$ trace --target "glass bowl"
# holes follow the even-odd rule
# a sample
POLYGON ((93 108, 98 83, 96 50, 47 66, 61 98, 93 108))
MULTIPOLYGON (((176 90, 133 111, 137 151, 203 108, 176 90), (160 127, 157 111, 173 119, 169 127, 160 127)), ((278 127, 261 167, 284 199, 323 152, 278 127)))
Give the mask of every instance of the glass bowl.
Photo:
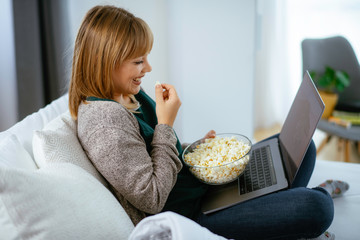
POLYGON ((202 182, 212 185, 220 185, 232 182, 238 178, 244 171, 249 161, 252 144, 250 140, 245 135, 231 133, 216 134, 216 138, 212 139, 200 139, 185 148, 182 155, 185 164, 188 166, 191 173, 202 182))

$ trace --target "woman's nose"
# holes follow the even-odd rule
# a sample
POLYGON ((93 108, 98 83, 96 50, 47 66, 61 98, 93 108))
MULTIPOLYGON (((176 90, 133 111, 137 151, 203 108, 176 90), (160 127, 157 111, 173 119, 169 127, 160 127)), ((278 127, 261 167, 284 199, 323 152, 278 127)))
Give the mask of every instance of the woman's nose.
POLYGON ((143 67, 144 65, 142 72, 151 72, 152 70, 152 68, 148 60, 147 55, 144 59, 144 63, 143 67))
POLYGON ((151 72, 152 70, 152 68, 148 61, 146 61, 145 64, 145 66, 143 70, 145 72, 151 72))

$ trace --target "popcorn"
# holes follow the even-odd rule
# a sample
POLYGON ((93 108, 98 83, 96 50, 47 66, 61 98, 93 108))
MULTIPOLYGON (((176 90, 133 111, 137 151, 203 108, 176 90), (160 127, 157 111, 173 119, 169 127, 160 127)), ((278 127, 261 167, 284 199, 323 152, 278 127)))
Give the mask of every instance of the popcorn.
POLYGON ((191 152, 184 156, 184 160, 190 167, 191 172, 202 181, 212 184, 222 184, 230 182, 236 179, 245 168, 249 160, 249 155, 247 154, 250 150, 250 145, 238 140, 235 136, 229 137, 220 137, 218 136, 214 138, 205 139, 205 142, 199 145, 191 152))

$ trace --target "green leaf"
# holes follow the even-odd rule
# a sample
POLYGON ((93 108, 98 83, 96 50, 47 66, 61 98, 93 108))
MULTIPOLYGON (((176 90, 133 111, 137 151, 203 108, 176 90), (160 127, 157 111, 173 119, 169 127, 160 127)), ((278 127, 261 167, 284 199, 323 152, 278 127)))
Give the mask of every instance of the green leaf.
POLYGON ((345 88, 346 87, 342 84, 338 82, 337 83, 335 87, 339 92, 342 92, 345 88))
POLYGON ((330 76, 328 77, 333 77, 335 74, 335 70, 332 68, 328 66, 326 66, 325 69, 325 75, 330 76))
POLYGON ((350 85, 350 80, 348 74, 343 71, 336 71, 336 77, 339 83, 341 83, 341 84, 344 88, 350 85))

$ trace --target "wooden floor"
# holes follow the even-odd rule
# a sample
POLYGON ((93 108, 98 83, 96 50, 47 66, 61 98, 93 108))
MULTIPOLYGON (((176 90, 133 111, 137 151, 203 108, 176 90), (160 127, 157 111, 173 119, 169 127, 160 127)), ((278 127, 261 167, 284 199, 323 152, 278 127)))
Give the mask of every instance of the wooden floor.
POLYGON ((254 133, 254 137, 256 141, 259 141, 264 139, 275 134, 280 132, 281 128, 281 126, 280 124, 276 124, 268 128, 264 128, 256 129, 254 133))
MULTIPOLYGON (((353 142, 347 145, 336 137, 332 137, 330 141, 324 146, 318 154, 317 159, 327 160, 334 161, 345 161, 346 151, 347 146, 349 154, 348 158, 350 162, 356 163, 360 163, 360 154, 358 146, 353 142)), ((259 141, 276 133, 279 133, 281 129, 281 124, 276 124, 268 128, 256 129, 254 133, 254 140, 259 141)), ((320 130, 316 130, 313 139, 318 149, 322 141, 322 140, 326 138, 326 134, 320 130)))

